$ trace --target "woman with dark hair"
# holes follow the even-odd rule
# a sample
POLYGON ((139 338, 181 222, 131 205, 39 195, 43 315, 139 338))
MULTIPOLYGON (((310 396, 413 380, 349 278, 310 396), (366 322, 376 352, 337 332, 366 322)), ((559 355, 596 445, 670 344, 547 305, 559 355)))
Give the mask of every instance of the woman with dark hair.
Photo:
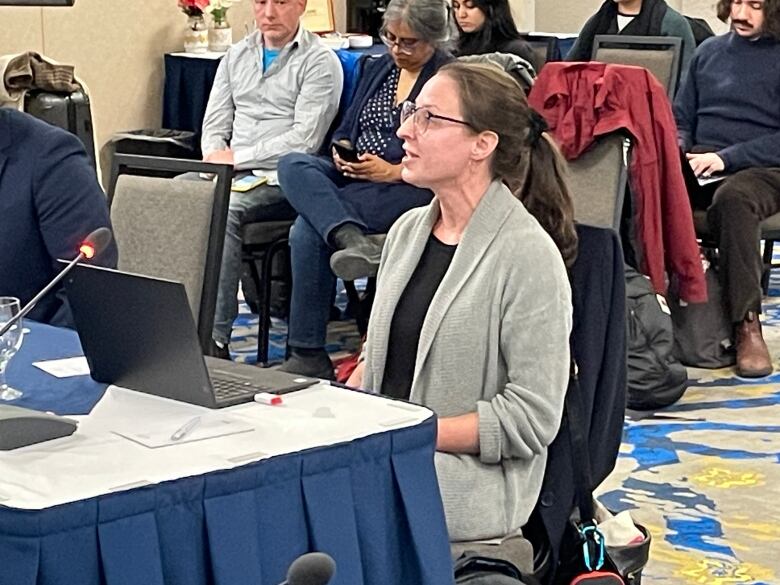
POLYGON ((514 54, 532 63, 534 58, 530 45, 523 40, 515 25, 511 12, 508 0, 452 0, 452 7, 459 34, 457 52, 459 56, 498 52, 514 54))
MULTIPOLYGON (((494 66, 455 62, 444 67, 424 87, 415 103, 405 103, 399 135, 405 142, 402 176, 409 183, 433 190, 435 197, 430 206, 405 213, 391 229, 384 247, 364 357, 347 383, 428 406, 439 415, 436 466, 454 553, 470 541, 498 539, 512 557, 513 545, 539 497, 548 447, 558 432, 569 374, 569 335, 572 323, 571 295, 566 267, 577 256, 572 203, 563 175, 563 161, 545 130, 544 120, 528 106, 521 87, 508 75, 494 66)), ((528 559, 511 559, 526 567, 528 559)))
POLYGON ((289 202, 300 215, 290 233, 293 282, 288 334, 289 359, 280 368, 285 371, 323 378, 333 378, 333 366, 324 346, 336 275, 346 280, 374 274, 382 250, 366 234, 385 233, 399 216, 409 209, 427 204, 432 198, 431 191, 406 183, 401 176, 402 143, 397 134, 402 101, 416 98, 423 85, 452 57, 445 49, 451 37, 449 11, 445 0, 391 0, 385 11, 380 36, 389 49, 381 58, 367 60, 352 102, 333 136, 333 150, 329 158, 299 153, 290 154, 281 158, 278 168, 279 183, 289 202))

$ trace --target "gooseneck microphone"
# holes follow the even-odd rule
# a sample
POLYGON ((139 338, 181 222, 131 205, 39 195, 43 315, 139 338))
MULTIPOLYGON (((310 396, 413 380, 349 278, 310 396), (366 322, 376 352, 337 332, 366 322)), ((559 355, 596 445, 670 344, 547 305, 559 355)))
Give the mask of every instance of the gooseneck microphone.
POLYGON ((317 552, 307 553, 297 558, 289 567, 286 580, 281 585, 327 585, 335 574, 336 568, 336 564, 332 557, 325 553, 317 552))
POLYGON ((20 312, 8 321, 0 328, 0 336, 7 332, 10 328, 32 310, 39 301, 49 292, 80 262, 85 259, 90 259, 101 253, 112 240, 112 235, 111 230, 105 227, 100 227, 92 232, 87 236, 79 247, 79 254, 21 309, 20 312))

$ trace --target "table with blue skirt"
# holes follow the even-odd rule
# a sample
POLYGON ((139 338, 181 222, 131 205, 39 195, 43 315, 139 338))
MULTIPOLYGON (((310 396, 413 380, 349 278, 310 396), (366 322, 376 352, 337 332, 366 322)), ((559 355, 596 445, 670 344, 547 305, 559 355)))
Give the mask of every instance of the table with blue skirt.
MULTIPOLYGON (((415 426, 372 434, 363 438, 275 457, 229 469, 118 491, 43 509, 22 509, 3 505, 13 487, 0 481, 0 585, 275 585, 283 580, 290 563, 299 555, 314 549, 329 553, 338 563, 333 583, 343 585, 452 584, 452 569, 444 517, 433 461, 436 432, 435 416, 415 426)), ((8 370, 8 382, 24 391, 24 396, 13 404, 65 414, 89 413, 106 389, 86 376, 57 379, 31 365, 36 361, 82 355, 77 335, 73 331, 27 322, 30 331, 8 370)), ((0 454, 0 464, 10 465, 27 448, 0 454)), ((45 468, 46 459, 43 455, 38 463, 45 468)))

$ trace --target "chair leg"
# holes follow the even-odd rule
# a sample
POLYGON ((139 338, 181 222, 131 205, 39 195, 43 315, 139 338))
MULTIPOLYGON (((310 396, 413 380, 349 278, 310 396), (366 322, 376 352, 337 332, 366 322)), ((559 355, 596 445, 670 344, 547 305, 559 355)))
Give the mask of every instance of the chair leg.
POLYGON ((274 242, 268 247, 263 260, 263 265, 262 284, 259 290, 260 296, 259 303, 261 311, 259 318, 257 358, 257 365, 261 367, 268 367, 269 339, 271 324, 270 314, 271 294, 271 289, 273 273, 273 262, 276 255, 280 252, 284 253, 288 245, 287 237, 274 242))
POLYGON ((763 269, 761 279, 761 285, 762 291, 765 296, 768 295, 769 283, 771 274, 773 253, 774 241, 775 240, 764 240, 764 248, 762 257, 763 265, 763 269))
POLYGON ((349 300, 356 308, 356 313, 355 317, 358 329, 361 336, 365 336, 367 332, 368 323, 376 289, 376 278, 372 277, 367 280, 366 288, 362 296, 359 295, 355 287, 354 282, 348 281, 344 282, 346 292, 349 300))

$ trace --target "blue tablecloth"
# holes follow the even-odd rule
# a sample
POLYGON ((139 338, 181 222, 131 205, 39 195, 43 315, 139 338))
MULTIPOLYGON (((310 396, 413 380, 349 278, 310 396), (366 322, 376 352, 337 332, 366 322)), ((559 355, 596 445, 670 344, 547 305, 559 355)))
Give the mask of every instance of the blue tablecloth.
POLYGON ((10 362, 7 372, 8 384, 23 391, 23 396, 11 404, 39 410, 52 411, 58 414, 87 414, 103 395, 106 385, 95 382, 88 375, 59 379, 32 366, 33 362, 50 359, 66 358, 83 355, 77 334, 72 330, 54 327, 26 320, 23 325, 31 331, 25 335, 19 352, 10 362))
MULTIPOLYGON (((332 583, 339 585, 436 585, 453 583, 443 510, 433 464, 436 424, 433 418, 416 427, 374 435, 364 439, 275 458, 234 469, 149 486, 38 511, 18 510, 0 506, 0 585, 275 585, 283 580, 289 564, 300 554, 314 549, 330 553, 337 562, 337 574, 332 583)), ((53 381, 30 365, 30 360, 77 355, 78 343, 74 332, 33 324, 21 351, 11 364, 9 379, 27 392, 22 404, 71 413, 73 406, 95 403, 104 388, 84 377, 53 381)))

